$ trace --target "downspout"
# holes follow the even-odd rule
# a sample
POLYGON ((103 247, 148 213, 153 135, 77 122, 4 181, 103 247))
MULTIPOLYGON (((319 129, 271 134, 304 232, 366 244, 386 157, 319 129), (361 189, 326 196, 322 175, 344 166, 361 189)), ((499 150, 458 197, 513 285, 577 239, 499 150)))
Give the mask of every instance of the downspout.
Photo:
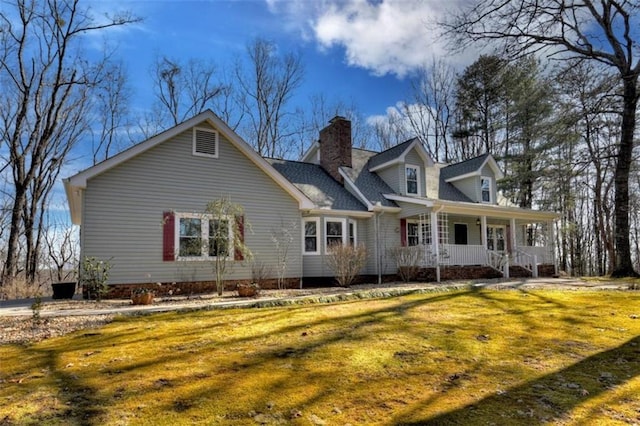
POLYGON ((436 279, 439 284, 441 282, 440 259, 440 252, 439 231, 438 227, 439 225, 438 214, 444 209, 444 205, 440 205, 440 206, 436 211, 432 210, 433 217, 435 217, 435 223, 436 224, 432 223, 432 234, 434 237, 435 256, 436 262, 436 279))
MULTIPOLYGON (((375 237, 375 248, 376 264, 377 280, 378 284, 382 284, 382 276, 381 265, 382 263, 381 259, 380 242, 380 234, 379 236, 380 228, 380 218, 384 213, 384 211, 381 211, 374 208, 374 215, 375 237)), ((376 207, 380 207, 377 204, 376 207)))

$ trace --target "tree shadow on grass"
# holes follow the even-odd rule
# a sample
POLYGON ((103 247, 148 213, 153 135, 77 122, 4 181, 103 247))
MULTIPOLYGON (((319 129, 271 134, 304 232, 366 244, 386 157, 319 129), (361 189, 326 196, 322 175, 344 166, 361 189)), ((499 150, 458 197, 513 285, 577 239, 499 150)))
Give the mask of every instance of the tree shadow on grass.
POLYGON ((598 353, 564 369, 541 377, 503 392, 493 394, 474 403, 434 417, 420 419, 417 412, 422 407, 418 406, 410 413, 406 413, 393 420, 394 424, 407 425, 462 425, 476 422, 480 423, 497 422, 497 424, 545 424, 563 419, 574 409, 582 404, 632 380, 640 375, 640 335, 613 349, 598 353))
MULTIPOLYGON (((179 412, 183 419, 189 415, 189 405, 211 400, 211 395, 225 394, 239 385, 252 391, 248 406, 240 410, 228 409, 228 413, 248 420, 246 412, 268 402, 283 389, 296 390, 305 388, 305 383, 290 385, 303 377, 321 384, 304 396, 304 401, 294 406, 303 406, 330 399, 333 392, 332 387, 341 384, 334 377, 339 371, 317 370, 307 375, 303 369, 308 358, 321 354, 323 349, 346 341, 350 346, 364 348, 372 335, 401 333, 410 327, 413 335, 422 336, 425 342, 432 342, 432 331, 425 322, 419 322, 411 316, 413 310, 430 307, 429 312, 439 310, 438 303, 449 301, 470 296, 502 312, 507 306, 500 293, 478 289, 468 289, 414 298, 391 298, 382 306, 368 306, 353 310, 344 305, 361 301, 338 302, 335 306, 343 305, 346 309, 334 317, 319 316, 305 321, 283 321, 275 327, 248 333, 232 332, 222 339, 206 339, 199 327, 179 324, 179 330, 169 327, 157 331, 153 326, 162 322, 184 320, 186 315, 161 314, 139 319, 139 327, 123 327, 117 332, 101 333, 86 333, 75 338, 71 345, 74 351, 84 349, 101 351, 116 346, 135 348, 143 343, 156 346, 157 350, 152 356, 118 360, 107 368, 95 370, 95 376, 107 375, 110 382, 122 382, 122 388, 126 388, 129 375, 157 366, 148 379, 140 383, 136 389, 136 398, 157 393, 162 396, 157 401, 160 412, 179 412), (186 357, 195 361, 221 357, 220 362, 203 364, 201 368, 181 374, 168 375, 162 370, 186 357), (259 376, 261 380, 256 383, 254 377, 275 366, 274 377, 259 376), (219 375, 229 380, 212 382, 207 379, 219 375), (165 343, 165 338, 174 340, 170 346, 165 343), (277 336, 276 340, 264 341, 271 336, 277 336), (148 327, 154 333, 144 333, 148 327), (170 392, 161 393, 166 387, 170 392)), ((70 409, 56 413, 74 424, 98 424, 103 410, 113 409, 109 396, 98 397, 96 391, 67 372, 59 363, 59 358, 68 348, 61 348, 55 351, 36 349, 43 357, 42 366, 51 370, 60 384, 56 385, 61 399, 70 404, 70 409)), ((257 317, 250 316, 247 324, 273 321, 316 307, 305 305, 254 313, 257 317)), ((208 333, 215 335, 217 327, 237 320, 232 311, 210 315, 202 313, 193 314, 208 326, 208 333)), ((394 348, 394 357, 415 357, 416 361, 428 353, 418 349, 394 348)), ((488 407, 494 402, 504 406, 503 395, 477 404, 488 407)), ((477 320, 472 315, 465 315, 455 321, 462 321, 468 328, 477 320)), ((420 406, 412 414, 398 418, 410 422, 418 418, 420 406)), ((368 380, 365 370, 361 378, 348 386, 359 386, 368 380)), ((461 409, 461 415, 452 419, 467 419, 463 423, 468 424, 468 413, 461 409)), ((537 387, 530 384, 521 388, 522 393, 537 387)), ((454 335, 445 335, 441 343, 448 339, 456 339, 454 335)), ((519 321, 527 321, 526 316, 518 316, 519 321)), ((637 376, 637 363, 631 373, 637 376)), ((624 377, 615 370, 615 377, 624 377)), ((422 420, 414 424, 424 424, 422 420)))
POLYGON ((57 350, 33 350, 41 356, 42 368, 48 370, 57 386, 58 390, 56 397, 63 401, 68 408, 53 415, 66 424, 72 424, 84 426, 88 426, 101 423, 99 421, 100 416, 104 414, 104 404, 95 397, 97 392, 73 374, 63 371, 65 367, 60 365, 59 354, 57 350))

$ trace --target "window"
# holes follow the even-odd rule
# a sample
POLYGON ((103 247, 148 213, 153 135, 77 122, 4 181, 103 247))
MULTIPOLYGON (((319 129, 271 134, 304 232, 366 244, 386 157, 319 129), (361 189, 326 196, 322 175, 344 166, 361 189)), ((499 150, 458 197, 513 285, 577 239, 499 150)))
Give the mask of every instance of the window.
POLYGON ((505 227, 497 225, 487 225, 487 249, 489 250, 496 251, 502 253, 505 251, 506 244, 505 243, 505 227))
POLYGON ((202 242, 201 219, 197 218, 184 217, 179 219, 179 257, 197 257, 201 256, 202 246, 202 242))
POLYGON ((304 254, 319 254, 319 249, 318 245, 319 237, 319 218, 313 218, 309 219, 304 219, 304 234, 303 236, 304 240, 303 242, 304 246, 304 254))
POLYGON ((426 222, 422 223, 421 225, 417 222, 407 222, 407 246, 415 246, 420 244, 429 245, 431 244, 431 228, 430 223, 426 222), (418 230, 421 228, 421 231, 418 230))
POLYGON ((204 260, 214 258, 220 256, 231 257, 233 249, 233 237, 231 223, 230 219, 213 219, 207 215, 187 214, 179 214, 176 223, 178 228, 176 235, 178 242, 178 259, 183 260, 204 260))
POLYGON ((212 129, 200 128, 193 128, 193 155, 214 158, 218 158, 218 132, 212 129))
POLYGON ((227 219, 214 219, 209 221, 209 257, 216 257, 220 256, 227 257, 230 255, 229 249, 231 238, 229 222, 227 219))
POLYGON ((405 166, 406 176, 406 190, 407 194, 415 195, 419 195, 419 172, 418 167, 412 166, 405 166))
POLYGON ((348 237, 350 246, 355 246, 357 243, 357 239, 356 232, 357 234, 356 227, 356 222, 350 219, 349 224, 349 232, 348 237))
POLYGON ((492 201, 492 191, 491 178, 485 177, 481 177, 481 201, 484 203, 491 203, 492 201))
POLYGON ((326 244, 325 249, 327 253, 331 246, 335 244, 344 244, 345 240, 344 228, 345 226, 345 219, 340 219, 336 220, 332 219, 331 220, 327 219, 325 223, 326 237, 326 244))

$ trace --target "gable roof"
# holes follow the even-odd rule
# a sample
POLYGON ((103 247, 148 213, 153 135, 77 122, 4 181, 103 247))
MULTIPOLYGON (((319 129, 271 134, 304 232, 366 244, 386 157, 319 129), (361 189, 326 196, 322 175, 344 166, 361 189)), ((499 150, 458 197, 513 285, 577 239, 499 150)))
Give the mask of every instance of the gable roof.
POLYGON ((466 178, 472 176, 479 176, 481 173, 485 165, 491 167, 497 180, 502 179, 504 176, 492 155, 485 153, 485 154, 458 163, 452 164, 441 169, 440 172, 441 177, 447 182, 450 182, 466 178))
POLYGON ((361 149, 354 148, 352 151, 352 167, 341 167, 340 170, 342 175, 352 183, 370 206, 379 205, 385 207, 397 207, 396 203, 383 196, 386 194, 394 192, 381 177, 369 170, 370 161, 377 153, 361 149))
POLYGON ((446 182, 444 178, 440 175, 439 184, 439 189, 438 194, 439 194, 438 198, 442 200, 461 202, 465 202, 472 203, 473 201, 456 187, 452 183, 446 182))
POLYGON ((273 168, 289 180, 313 202, 318 209, 325 209, 349 211, 367 211, 366 206, 362 203, 340 184, 327 173, 321 166, 315 164, 295 161, 275 159, 267 159, 273 168))
POLYGON ((417 148, 417 152, 422 158, 426 166, 432 166, 434 163, 418 138, 414 138, 379 153, 372 157, 369 162, 369 170, 374 171, 385 168, 397 163, 404 162, 407 153, 414 148, 417 148))
POLYGON ((228 141, 271 178, 297 201, 300 209, 308 209, 313 208, 313 203, 294 185, 278 172, 248 144, 230 128, 211 110, 207 110, 161 133, 111 157, 70 177, 63 180, 65 190, 69 204, 72 223, 80 225, 82 216, 82 195, 88 180, 101 174, 169 140, 183 132, 203 122, 207 122, 225 136, 228 141))

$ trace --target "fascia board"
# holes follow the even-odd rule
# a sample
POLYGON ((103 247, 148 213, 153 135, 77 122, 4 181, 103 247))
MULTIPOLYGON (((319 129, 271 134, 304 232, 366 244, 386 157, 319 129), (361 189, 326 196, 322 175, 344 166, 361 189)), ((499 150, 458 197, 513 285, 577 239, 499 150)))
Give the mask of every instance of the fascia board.
POLYGON ((386 162, 374 167, 369 169, 370 172, 373 172, 384 169, 393 165, 396 164, 400 163, 401 161, 399 157, 398 157, 394 159, 386 162))
POLYGON ((449 183, 453 182, 476 176, 480 176, 480 169, 477 169, 479 170, 461 175, 457 175, 445 180, 445 182, 449 183))
POLYGON ((435 202, 431 199, 412 197, 403 196, 395 194, 384 194, 383 196, 389 200, 421 205, 428 207, 433 207, 435 202))
POLYGON ((514 207, 509 207, 477 203, 451 202, 440 200, 434 203, 436 208, 442 208, 443 212, 483 216, 489 215, 493 217, 508 219, 512 218, 530 220, 555 220, 560 217, 559 213, 544 211, 525 209, 514 207))
POLYGON ((359 211, 345 210, 323 209, 319 209, 316 208, 312 209, 303 211, 306 215, 313 216, 320 216, 345 217, 365 218, 369 218, 373 216, 373 212, 369 211, 359 211))

